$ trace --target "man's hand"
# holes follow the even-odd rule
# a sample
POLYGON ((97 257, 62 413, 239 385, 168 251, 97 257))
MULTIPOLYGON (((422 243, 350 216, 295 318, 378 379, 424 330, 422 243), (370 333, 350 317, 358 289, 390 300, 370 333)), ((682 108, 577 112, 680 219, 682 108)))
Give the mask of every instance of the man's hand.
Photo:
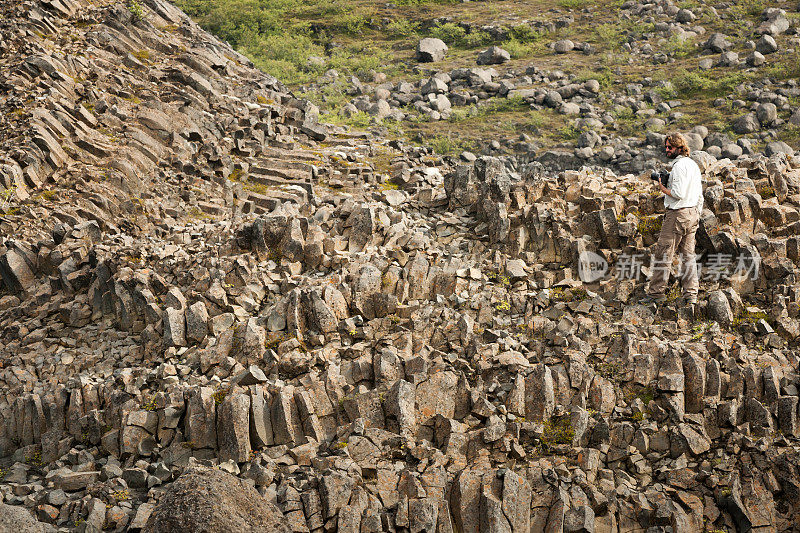
POLYGON ((669 188, 668 190, 659 180, 658 185, 662 193, 669 197, 674 198, 670 192, 669 188))

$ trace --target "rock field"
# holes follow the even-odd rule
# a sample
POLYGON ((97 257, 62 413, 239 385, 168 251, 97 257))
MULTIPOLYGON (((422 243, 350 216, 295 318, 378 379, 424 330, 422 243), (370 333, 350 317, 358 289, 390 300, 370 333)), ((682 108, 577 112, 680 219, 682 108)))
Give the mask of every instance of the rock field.
MULTIPOLYGON (((68 531, 423 532, 800 532, 800 282, 800 155, 784 144, 744 153, 700 127, 688 133, 704 175, 705 208, 697 241, 705 269, 722 253, 760 265, 756 277, 741 273, 701 283, 701 303, 694 316, 672 290, 666 305, 638 306, 645 282, 610 277, 584 284, 578 276, 580 254, 593 252, 613 265, 632 253, 646 255, 657 237, 663 205, 643 168, 665 165, 654 147, 636 156, 590 151, 599 140, 586 133, 587 158, 568 151, 541 158, 464 154, 455 157, 318 122, 319 111, 163 0, 120 3, 86 0, 0 0, 0 412, 0 532, 68 531)), ((513 91, 534 104, 579 111, 598 89, 593 82, 569 83, 533 67, 524 76, 553 84, 553 89, 519 89, 495 81, 489 66, 448 74, 396 92, 383 103, 420 90, 422 107, 445 113, 456 86, 513 91)), ((775 104, 756 98, 746 127, 774 124, 775 104)), ((501 63, 504 51, 489 49, 480 62, 501 63)), ((646 143, 661 143, 662 134, 649 131, 646 143)), ((424 54, 437 56, 436 43, 426 43, 424 54)))

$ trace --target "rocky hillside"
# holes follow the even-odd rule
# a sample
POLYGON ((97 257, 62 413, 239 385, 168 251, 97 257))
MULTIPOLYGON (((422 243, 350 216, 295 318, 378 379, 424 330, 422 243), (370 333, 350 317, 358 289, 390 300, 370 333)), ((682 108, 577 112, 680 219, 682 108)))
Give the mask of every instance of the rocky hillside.
MULTIPOLYGON (((800 158, 783 145, 738 156, 703 148, 711 133, 696 128, 690 137, 705 178, 705 206, 697 242, 705 273, 698 310, 684 306, 673 288, 665 305, 638 305, 663 209, 648 176, 626 173, 616 159, 605 169, 585 167, 569 153, 545 158, 464 153, 452 158, 390 138, 320 124, 319 111, 163 0, 106 4, 84 0, 0 2, 0 121, 0 232, 0 531, 114 531, 471 532, 798 531, 800 482, 799 397, 800 158), (579 259, 591 253, 612 266, 607 276, 584 283, 579 259), (614 278, 637 253, 642 257, 640 280, 614 278)), ((448 89, 497 83, 488 71, 464 68, 460 73, 426 80, 426 101, 439 104, 448 89)), ((532 70, 525 75, 590 100, 598 86, 532 70)), ((515 95, 538 106, 566 96, 554 88, 515 95)), ((647 143, 663 143, 661 132, 650 131, 647 143)), ((642 166, 663 165, 651 151, 642 166)))

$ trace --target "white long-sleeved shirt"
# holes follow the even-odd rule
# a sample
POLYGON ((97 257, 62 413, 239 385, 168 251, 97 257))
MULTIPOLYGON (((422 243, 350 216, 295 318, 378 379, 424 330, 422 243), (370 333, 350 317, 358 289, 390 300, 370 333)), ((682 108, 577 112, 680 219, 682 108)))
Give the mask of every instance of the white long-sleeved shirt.
POLYGON ((702 178, 700 169, 696 162, 689 157, 679 156, 673 165, 667 187, 672 197, 665 195, 664 204, 666 209, 679 209, 687 207, 696 207, 701 214, 704 202, 702 190, 702 178))

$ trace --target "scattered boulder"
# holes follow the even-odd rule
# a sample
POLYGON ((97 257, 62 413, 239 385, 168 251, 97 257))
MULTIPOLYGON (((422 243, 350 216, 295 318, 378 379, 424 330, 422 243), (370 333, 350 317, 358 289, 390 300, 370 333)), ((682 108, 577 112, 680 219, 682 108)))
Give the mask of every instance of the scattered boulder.
POLYGON ((152 512, 143 531, 147 533, 198 532, 212 531, 275 532, 290 533, 291 529, 280 510, 272 503, 263 498, 252 486, 230 474, 218 469, 202 467, 194 467, 186 469, 181 476, 170 485, 152 512))
POLYGON ((438 62, 443 60, 449 47, 440 39, 436 38, 424 38, 419 41, 416 51, 416 57, 417 61, 426 63, 433 62, 438 62))
POLYGON ((511 59, 510 53, 502 48, 496 46, 492 46, 478 55, 477 62, 478 65, 492 65, 505 63, 511 59))

